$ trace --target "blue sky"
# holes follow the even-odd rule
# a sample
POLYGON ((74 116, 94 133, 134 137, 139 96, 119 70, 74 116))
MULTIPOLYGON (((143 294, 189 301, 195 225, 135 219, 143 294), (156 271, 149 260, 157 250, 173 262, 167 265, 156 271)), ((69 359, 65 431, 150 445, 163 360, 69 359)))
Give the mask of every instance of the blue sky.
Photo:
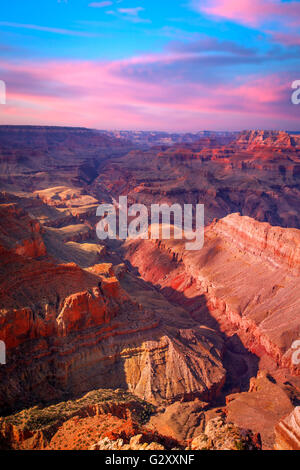
POLYGON ((292 81, 300 78, 300 3, 296 1, 264 0, 138 0, 117 0, 94 2, 86 0, 15 0, 1 5, 0 28, 0 78, 6 82, 8 92, 7 106, 1 109, 0 122, 17 123, 76 125, 106 128, 154 128, 168 130, 196 130, 200 128, 221 128, 254 127, 299 129, 300 110, 290 103, 290 90, 292 81))
POLYGON ((124 0, 111 2, 111 6, 93 7, 93 4, 106 4, 106 2, 92 2, 85 0, 45 0, 41 2, 37 0, 14 0, 14 2, 6 2, 1 8, 1 15, 0 24, 2 40, 17 48, 21 47, 23 50, 15 51, 16 55, 28 53, 37 57, 57 57, 103 59, 109 58, 118 59, 143 52, 157 52, 172 39, 176 40, 189 41, 201 34, 205 34, 222 39, 229 39, 246 44, 257 44, 262 38, 258 38, 259 30, 228 21, 216 21, 204 14, 195 13, 189 2, 170 0, 159 1, 155 0, 144 0, 136 1, 124 0), (41 27, 66 30, 59 33, 27 29, 21 25, 35 25, 41 27), (143 9, 134 14, 123 13, 127 9, 139 9, 143 9))

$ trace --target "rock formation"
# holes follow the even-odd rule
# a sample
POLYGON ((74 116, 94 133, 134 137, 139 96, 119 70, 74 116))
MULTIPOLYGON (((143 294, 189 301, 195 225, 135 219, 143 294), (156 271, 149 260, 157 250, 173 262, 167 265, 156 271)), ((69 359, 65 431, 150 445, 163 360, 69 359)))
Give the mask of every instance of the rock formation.
POLYGON ((288 416, 283 419, 276 425, 275 432, 275 450, 300 450, 300 407, 296 407, 288 416))
POLYGON ((233 422, 235 425, 247 428, 260 435, 264 449, 273 449, 275 439, 274 428, 280 419, 292 410, 293 406, 287 392, 282 385, 276 383, 267 373, 259 372, 257 377, 251 379, 250 384, 249 391, 227 395, 226 400, 226 413, 228 421, 233 422))
POLYGON ((203 433, 193 439, 188 449, 195 450, 250 450, 260 450, 261 444, 259 435, 253 435, 252 432, 238 428, 231 423, 226 423, 226 421, 220 417, 209 420, 203 433))
POLYGON ((90 392, 78 399, 56 403, 49 406, 36 406, 0 419, 0 449, 27 449, 87 449, 98 441, 101 436, 117 437, 132 436, 138 431, 143 430, 143 425, 149 418, 154 409, 151 405, 122 390, 99 389, 90 392))

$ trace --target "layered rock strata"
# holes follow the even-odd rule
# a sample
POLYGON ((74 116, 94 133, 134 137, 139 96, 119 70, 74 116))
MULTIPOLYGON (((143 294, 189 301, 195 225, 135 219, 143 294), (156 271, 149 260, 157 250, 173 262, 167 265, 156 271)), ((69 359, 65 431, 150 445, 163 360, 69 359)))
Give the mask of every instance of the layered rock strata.
POLYGON ((299 365, 293 361, 294 353, 293 345, 300 337, 299 295, 298 291, 299 273, 300 231, 293 229, 284 229, 255 221, 237 214, 233 214, 212 224, 206 229, 204 247, 198 251, 186 251, 184 241, 172 240, 140 240, 128 241, 125 245, 125 253, 132 265, 137 267, 144 279, 158 286, 169 297, 191 305, 190 311, 193 318, 203 319, 205 315, 215 318, 223 332, 231 336, 236 333, 248 349, 259 356, 269 354, 279 366, 289 367, 292 373, 299 375, 299 365))

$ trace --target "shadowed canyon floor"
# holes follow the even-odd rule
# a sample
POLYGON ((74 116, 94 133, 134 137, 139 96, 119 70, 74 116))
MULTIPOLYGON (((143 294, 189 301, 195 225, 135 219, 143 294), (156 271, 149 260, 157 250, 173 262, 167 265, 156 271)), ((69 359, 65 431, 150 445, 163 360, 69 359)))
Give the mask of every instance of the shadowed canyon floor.
POLYGON ((105 449, 174 448, 213 449, 223 448, 246 449, 262 448, 295 448, 299 440, 300 368, 292 362, 293 344, 300 336, 300 298, 298 292, 300 266, 299 179, 300 138, 283 132, 245 132, 238 136, 201 136, 196 141, 183 138, 179 144, 141 149, 127 139, 84 129, 0 126, 0 338, 7 346, 7 364, 0 367, 0 446, 7 449, 38 448, 83 448, 105 449), (155 203, 204 203, 206 212, 205 245, 199 252, 184 251, 184 240, 158 240, 98 241, 95 230, 97 205, 127 194, 130 202, 155 203))

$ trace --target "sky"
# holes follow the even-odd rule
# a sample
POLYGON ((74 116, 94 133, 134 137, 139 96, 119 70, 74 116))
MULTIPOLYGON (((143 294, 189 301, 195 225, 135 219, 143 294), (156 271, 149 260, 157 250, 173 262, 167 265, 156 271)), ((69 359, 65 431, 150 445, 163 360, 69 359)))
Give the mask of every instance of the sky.
POLYGON ((157 130, 183 132, 204 130, 279 129, 300 131, 300 107, 291 103, 292 82, 300 79, 300 1, 264 0, 110 0, 97 2, 89 0, 13 0, 0 3, 0 79, 6 83, 6 105, 0 105, 0 124, 22 124, 76 126, 100 129, 157 130))

